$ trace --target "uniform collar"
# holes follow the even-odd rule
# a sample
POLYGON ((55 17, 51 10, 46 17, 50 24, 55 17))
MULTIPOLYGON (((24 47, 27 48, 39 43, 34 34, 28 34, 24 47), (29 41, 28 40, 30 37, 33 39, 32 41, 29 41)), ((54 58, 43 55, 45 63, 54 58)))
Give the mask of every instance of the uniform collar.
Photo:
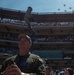
POLYGON ((27 54, 22 56, 18 54, 17 56, 20 58, 29 56, 29 51, 27 54))

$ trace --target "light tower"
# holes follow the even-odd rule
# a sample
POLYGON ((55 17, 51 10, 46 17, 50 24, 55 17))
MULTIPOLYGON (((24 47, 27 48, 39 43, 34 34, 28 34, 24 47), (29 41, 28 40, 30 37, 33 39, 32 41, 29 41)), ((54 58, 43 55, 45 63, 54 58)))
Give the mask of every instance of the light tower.
POLYGON ((29 33, 32 34, 30 35, 35 37, 36 33, 35 32, 32 28, 31 24, 30 23, 30 19, 32 16, 31 17, 32 8, 30 7, 28 7, 27 11, 26 11, 24 19, 27 25, 29 33))
POLYGON ((31 17, 32 8, 30 7, 28 7, 27 11, 26 11, 24 19, 27 24, 30 22, 29 20, 31 17))

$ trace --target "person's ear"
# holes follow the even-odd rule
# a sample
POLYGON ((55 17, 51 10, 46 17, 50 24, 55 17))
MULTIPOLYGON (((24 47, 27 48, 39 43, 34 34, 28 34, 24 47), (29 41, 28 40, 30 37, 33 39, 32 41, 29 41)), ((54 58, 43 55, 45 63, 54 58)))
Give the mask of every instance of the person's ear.
POLYGON ((32 46, 32 43, 30 43, 30 46, 32 46))

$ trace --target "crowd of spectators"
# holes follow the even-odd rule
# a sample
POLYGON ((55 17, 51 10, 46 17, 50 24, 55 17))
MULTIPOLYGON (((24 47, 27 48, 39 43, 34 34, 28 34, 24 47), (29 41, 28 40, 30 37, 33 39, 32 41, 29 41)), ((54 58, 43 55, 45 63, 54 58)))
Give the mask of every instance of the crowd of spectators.
POLYGON ((0 23, 7 25, 21 25, 19 26, 23 25, 21 26, 25 25, 26 26, 27 25, 25 21, 22 21, 10 19, 2 19, 1 21, 0 19, 0 23))
POLYGON ((17 54, 18 48, 12 47, 7 47, 9 46, 5 47, 0 47, 0 55, 13 55, 17 54))
MULTIPOLYGON (((71 36, 63 36, 53 37, 55 36, 51 37, 50 36, 46 37, 41 37, 39 36, 33 41, 38 42, 73 42, 74 40, 74 36, 72 35, 73 36, 69 35, 71 36)), ((17 37, 18 35, 19 34, 7 33, 0 33, 0 40, 7 40, 14 41, 18 41, 17 37)))
POLYGON ((0 39, 5 40, 17 41, 17 34, 9 33, 0 33, 0 39))
POLYGON ((59 67, 61 66, 57 67, 52 67, 48 65, 46 65, 46 75, 74 75, 74 67, 67 67, 69 66, 65 67, 63 66, 59 67))
MULTIPOLYGON (((32 25, 30 26, 74 26, 74 22, 51 22, 45 23, 47 22, 41 23, 43 22, 40 23, 34 22, 29 23, 32 25)), ((8 25, 16 25, 23 26, 27 26, 26 22, 24 21, 17 20, 9 19, 0 19, 0 23, 2 23, 8 25)))

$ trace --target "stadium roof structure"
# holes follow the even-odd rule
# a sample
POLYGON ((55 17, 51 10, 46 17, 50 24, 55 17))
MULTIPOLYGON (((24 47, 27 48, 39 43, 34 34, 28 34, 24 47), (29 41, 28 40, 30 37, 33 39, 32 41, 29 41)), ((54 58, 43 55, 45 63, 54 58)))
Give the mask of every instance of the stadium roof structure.
MULTIPOLYGON (((59 12, 45 13, 33 13, 32 11, 32 17, 30 19, 31 22, 74 22, 74 13, 68 12, 59 12)), ((10 9, 0 8, 0 18, 3 19, 4 18, 18 20, 24 20, 25 12, 26 11, 14 10, 10 9)))

